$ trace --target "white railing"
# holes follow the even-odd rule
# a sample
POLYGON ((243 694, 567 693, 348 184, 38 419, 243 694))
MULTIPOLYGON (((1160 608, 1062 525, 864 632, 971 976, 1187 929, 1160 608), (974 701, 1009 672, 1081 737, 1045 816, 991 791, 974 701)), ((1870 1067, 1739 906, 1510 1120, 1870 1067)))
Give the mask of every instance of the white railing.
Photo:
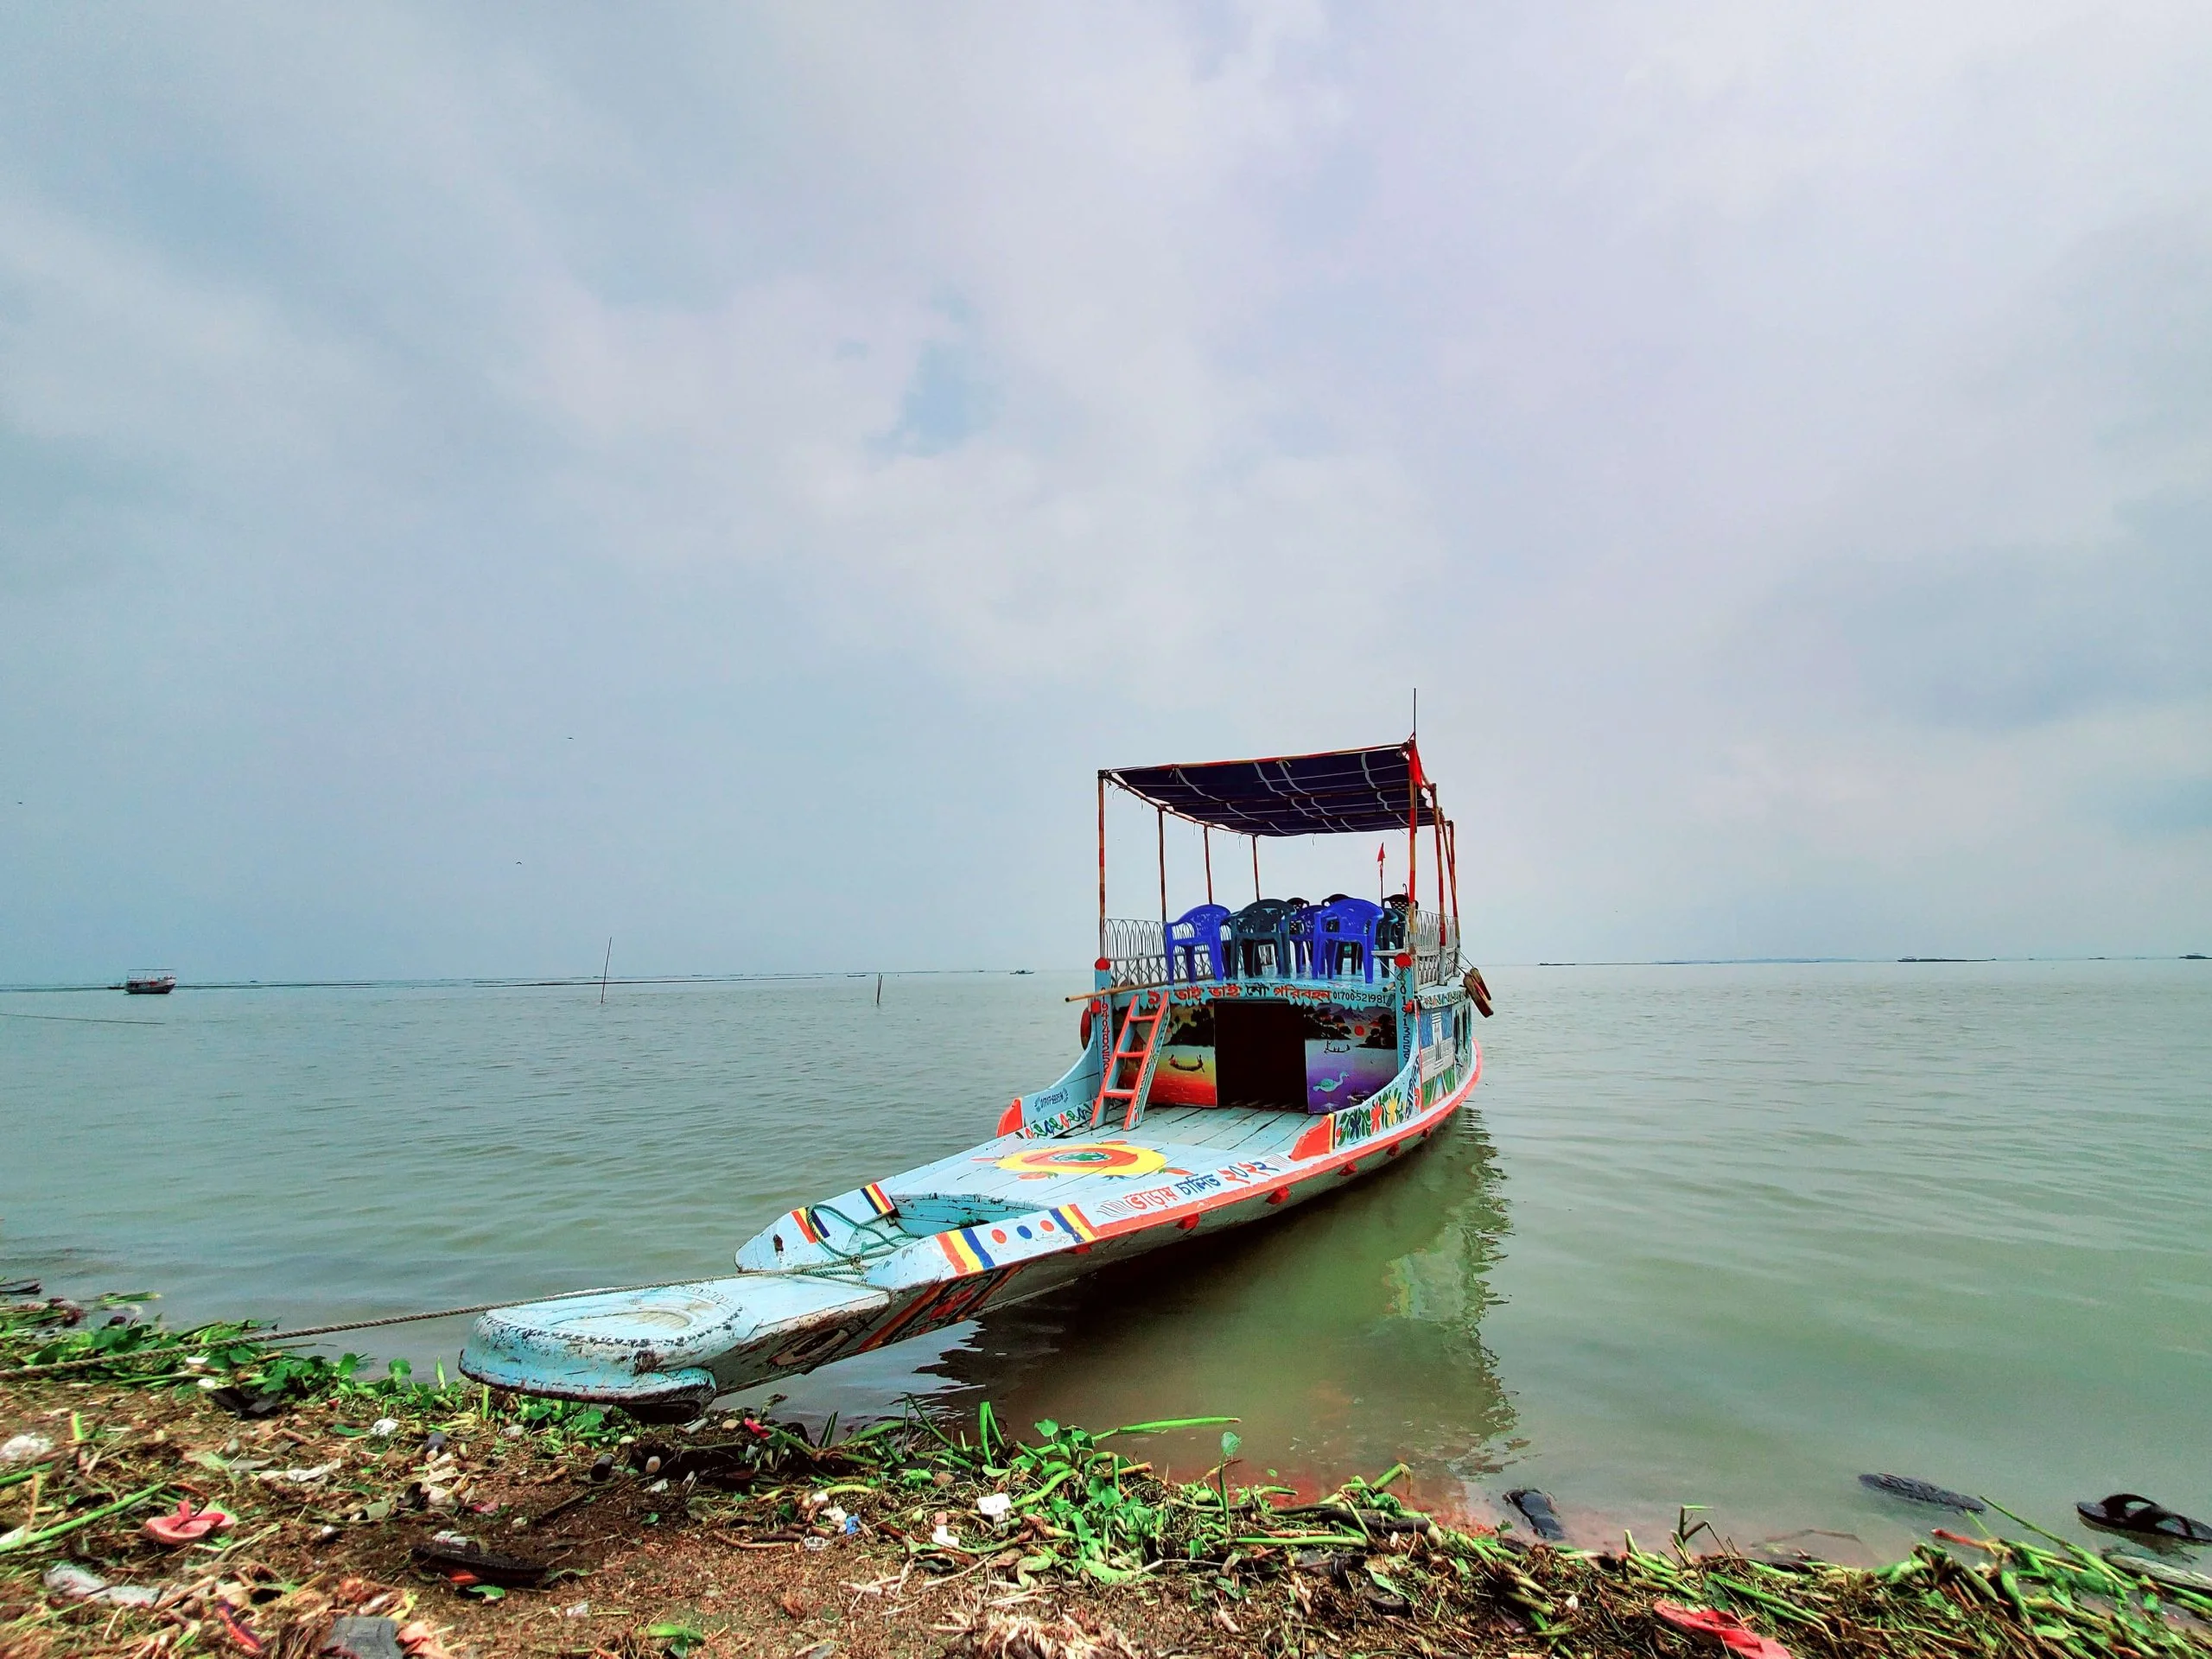
POLYGON ((1157 919, 1109 918, 1104 923, 1100 955, 1109 963, 1112 983, 1116 986, 1159 984, 1167 977, 1163 925, 1157 919))
POLYGON ((1415 959, 1416 984, 1422 986, 1446 983, 1460 975, 1459 931, 1449 918, 1435 912, 1420 911, 1415 913, 1413 928, 1413 950, 1415 959))

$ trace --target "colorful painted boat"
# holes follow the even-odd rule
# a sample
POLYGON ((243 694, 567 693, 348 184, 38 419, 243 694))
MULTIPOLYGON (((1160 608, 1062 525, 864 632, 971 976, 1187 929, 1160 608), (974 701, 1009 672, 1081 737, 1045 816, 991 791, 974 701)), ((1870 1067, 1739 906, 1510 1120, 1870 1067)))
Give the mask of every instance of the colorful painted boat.
POLYGON ((1453 836, 1411 741, 1388 747, 1255 760, 1115 770, 1099 774, 1100 950, 1081 1018, 1084 1053, 1060 1080, 1004 1107, 993 1137, 975 1147, 785 1213, 738 1249, 734 1275, 643 1289, 589 1292, 496 1310, 480 1318, 461 1358, 467 1375, 504 1389, 622 1405, 649 1415, 693 1414, 719 1395, 938 1330, 1166 1245, 1270 1216, 1383 1168, 1429 1141, 1471 1092, 1481 1070, 1472 1013, 1489 1010, 1478 973, 1460 963, 1453 836), (1252 837, 1255 888, 1262 837, 1403 832, 1408 894, 1431 874, 1436 906, 1338 904, 1319 914, 1351 917, 1351 938, 1311 938, 1316 907, 1255 906, 1240 918, 1292 918, 1270 940, 1247 939, 1212 906, 1211 837, 1215 830, 1252 837), (1163 873, 1160 921, 1107 918, 1104 808, 1109 787, 1135 795, 1159 814, 1163 873), (1174 922, 1165 913, 1165 824, 1170 815, 1198 825, 1205 842, 1209 906, 1174 922))

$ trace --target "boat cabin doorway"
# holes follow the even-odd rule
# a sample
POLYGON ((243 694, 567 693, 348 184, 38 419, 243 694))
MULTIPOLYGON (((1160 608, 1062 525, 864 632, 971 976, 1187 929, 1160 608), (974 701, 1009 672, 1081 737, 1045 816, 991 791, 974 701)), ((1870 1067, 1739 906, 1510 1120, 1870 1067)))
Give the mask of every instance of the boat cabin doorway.
POLYGON ((1217 1091, 1221 1105, 1281 1108, 1303 1111, 1308 1107, 1305 1024, 1299 1008, 1283 1004, 1221 1002, 1214 1005, 1217 1091))

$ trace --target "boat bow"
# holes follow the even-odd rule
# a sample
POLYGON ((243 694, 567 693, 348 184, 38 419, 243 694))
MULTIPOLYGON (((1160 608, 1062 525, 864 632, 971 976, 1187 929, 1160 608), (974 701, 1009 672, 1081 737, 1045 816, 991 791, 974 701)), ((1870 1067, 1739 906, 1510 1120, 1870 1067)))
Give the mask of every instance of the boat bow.
POLYGON ((480 1317, 460 1358, 464 1374, 493 1386, 645 1410, 701 1408, 725 1389, 803 1365, 810 1350, 833 1344, 885 1308, 889 1297, 874 1286, 798 1273, 741 1273, 732 1277, 633 1291, 594 1292, 496 1309, 480 1317))

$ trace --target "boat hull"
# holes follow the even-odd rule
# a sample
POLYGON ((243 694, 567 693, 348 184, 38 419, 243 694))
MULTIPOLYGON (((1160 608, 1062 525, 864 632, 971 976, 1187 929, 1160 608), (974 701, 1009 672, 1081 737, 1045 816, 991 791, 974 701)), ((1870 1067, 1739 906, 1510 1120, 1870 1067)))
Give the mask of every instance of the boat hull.
MULTIPOLYGON (((1001 1200, 999 1214, 913 1238, 878 1260, 863 1278, 843 1265, 824 1236, 831 1204, 794 1212, 741 1249, 737 1274, 640 1292, 597 1292, 498 1310, 481 1317, 460 1359, 464 1374, 504 1389, 621 1406, 649 1416, 695 1415, 716 1396, 939 1330, 993 1309, 1048 1294, 1082 1276, 1193 1238, 1268 1218, 1378 1172, 1427 1144, 1469 1096, 1480 1073, 1480 1051, 1467 1040, 1465 1064, 1432 1079, 1414 1065, 1403 1096, 1289 1122, 1300 1137, 1294 1149, 1238 1157, 1239 1147, 1164 1140, 1147 1147, 1133 1136, 1103 1141, 1033 1140, 1013 1132, 912 1175, 942 1181, 942 1165, 965 1161, 1042 1188, 1033 1209, 1001 1200), (1118 1171, 1062 1176, 1058 1169, 1087 1171, 1118 1163, 1118 1171), (1059 1199, 1063 1180, 1077 1197, 1059 1199)), ((900 1178, 868 1188, 898 1213, 900 1178)), ((1187 1116, 1234 1122, 1232 1113, 1203 1112, 1187 1116)))

